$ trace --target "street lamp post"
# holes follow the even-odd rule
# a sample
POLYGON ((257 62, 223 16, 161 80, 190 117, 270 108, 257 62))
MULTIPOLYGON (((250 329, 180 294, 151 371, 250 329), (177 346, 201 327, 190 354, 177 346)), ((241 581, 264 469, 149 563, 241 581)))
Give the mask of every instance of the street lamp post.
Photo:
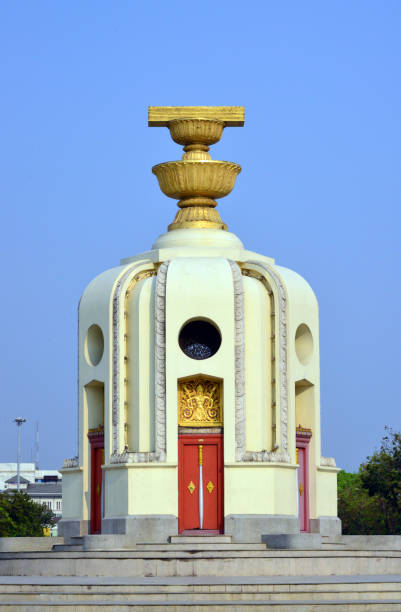
POLYGON ((21 451, 21 444, 20 435, 21 427, 24 422, 27 420, 21 417, 17 417, 13 420, 16 422, 17 426, 17 490, 19 493, 20 489, 20 471, 21 451))

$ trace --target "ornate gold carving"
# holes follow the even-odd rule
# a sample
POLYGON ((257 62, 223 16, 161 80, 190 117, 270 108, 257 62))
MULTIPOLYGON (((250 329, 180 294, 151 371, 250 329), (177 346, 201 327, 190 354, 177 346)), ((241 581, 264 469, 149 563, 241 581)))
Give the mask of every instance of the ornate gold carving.
POLYGON ((216 207, 215 199, 228 195, 233 189, 236 177, 241 169, 239 165, 231 162, 212 160, 208 162, 201 160, 181 160, 183 161, 168 162, 159 164, 152 169, 158 178, 160 187, 164 194, 171 198, 179 199, 178 207, 182 208, 198 205, 216 207))
POLYGON ((193 379, 179 382, 178 389, 178 422, 179 426, 198 427, 223 426, 223 416, 221 396, 221 382, 208 380, 200 377, 193 379))
POLYGON ((174 221, 168 228, 172 228, 173 226, 181 228, 207 228, 227 230, 227 226, 221 219, 218 211, 211 207, 192 206, 184 208, 177 211, 174 221))
POLYGON ((299 448, 296 448, 296 462, 298 465, 299 461, 299 448))
POLYGON ((203 445, 199 445, 198 449, 199 461, 199 466, 202 466, 203 464, 203 445))
POLYGON ((192 495, 196 487, 192 480, 191 480, 187 487, 191 495, 192 495))
POLYGON ((312 436, 312 430, 309 428, 301 427, 303 426, 299 425, 298 426, 296 429, 296 436, 308 438, 311 438, 312 436))
POLYGON ((100 423, 98 427, 88 429, 88 434, 103 434, 104 432, 104 426, 101 424, 100 423))
POLYGON ((301 497, 303 494, 303 489, 304 491, 302 483, 300 483, 299 488, 299 493, 301 497))
POLYGON ((168 229, 189 228, 201 228, 228 229, 214 209, 217 204, 215 199, 228 195, 233 188, 237 176, 241 171, 241 166, 231 162, 211 160, 208 147, 220 140, 224 127, 244 125, 244 107, 149 107, 149 126, 167 126, 174 141, 184 146, 184 153, 181 161, 172 161, 155 165, 152 169, 158 180, 161 189, 166 196, 179 200, 178 205, 181 209, 168 229))
POLYGON ((213 482, 209 481, 206 487, 210 494, 211 494, 214 488, 213 482))

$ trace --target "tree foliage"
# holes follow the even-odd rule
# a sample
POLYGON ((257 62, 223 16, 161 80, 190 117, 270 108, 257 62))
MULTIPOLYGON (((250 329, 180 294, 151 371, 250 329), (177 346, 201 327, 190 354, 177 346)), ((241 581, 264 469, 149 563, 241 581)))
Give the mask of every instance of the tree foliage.
POLYGON ((358 473, 349 473, 342 471, 338 473, 338 514, 342 521, 343 533, 348 535, 395 534, 401 534, 401 434, 386 427, 386 433, 381 442, 380 448, 361 465, 358 473))
POLYGON ((360 473, 348 473, 342 470, 338 475, 338 514, 342 522, 342 530, 344 535, 362 535, 385 534, 385 526, 377 497, 371 497, 363 486, 360 473))
POLYGON ((43 529, 52 525, 55 521, 55 515, 43 504, 39 504, 35 502, 24 492, 17 492, 13 493, 4 493, 0 494, 0 537, 40 537, 44 535, 43 529))

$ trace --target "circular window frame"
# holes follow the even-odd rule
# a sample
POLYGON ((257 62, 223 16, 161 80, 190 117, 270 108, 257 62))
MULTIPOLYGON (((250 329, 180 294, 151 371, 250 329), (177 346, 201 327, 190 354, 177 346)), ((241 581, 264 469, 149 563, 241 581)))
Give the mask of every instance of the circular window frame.
POLYGON ((217 354, 221 347, 222 341, 222 334, 220 329, 216 322, 209 318, 205 317, 197 316, 189 319, 182 325, 179 331, 177 340, 180 348, 184 355, 190 359, 197 361, 204 361, 213 357, 217 354), (185 347, 182 346, 181 336, 184 329, 189 325, 196 322, 205 323, 213 329, 213 333, 216 332, 217 336, 215 339, 215 349, 211 354, 206 357, 196 357, 191 355, 186 352, 185 347))

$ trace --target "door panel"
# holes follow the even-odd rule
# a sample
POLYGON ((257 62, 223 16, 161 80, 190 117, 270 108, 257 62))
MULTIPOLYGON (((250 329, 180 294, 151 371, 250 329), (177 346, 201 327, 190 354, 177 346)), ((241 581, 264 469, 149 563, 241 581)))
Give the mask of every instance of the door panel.
POLYGON ((218 444, 204 445, 203 452, 203 492, 204 512, 203 529, 213 530, 221 528, 218 524, 218 505, 220 493, 219 489, 218 466, 218 444))
POLYGON ((97 534, 101 533, 102 505, 103 494, 102 471, 102 464, 104 464, 104 441, 103 436, 98 436, 94 438, 88 436, 90 440, 91 448, 91 479, 90 488, 91 494, 90 517, 90 534, 97 534))
POLYGON ((223 445, 222 436, 190 436, 184 435, 179 437, 179 531, 197 529, 222 531, 223 527, 223 445))
POLYGON ((199 529, 199 506, 198 502, 199 494, 199 488, 198 445, 184 445, 184 453, 182 466, 183 468, 182 490, 183 502, 183 520, 185 525, 185 529, 199 529))
POLYGON ((297 440, 297 461, 299 466, 298 469, 298 503, 299 513, 300 531, 309 532, 309 493, 308 486, 309 488, 308 465, 308 442, 297 440))

